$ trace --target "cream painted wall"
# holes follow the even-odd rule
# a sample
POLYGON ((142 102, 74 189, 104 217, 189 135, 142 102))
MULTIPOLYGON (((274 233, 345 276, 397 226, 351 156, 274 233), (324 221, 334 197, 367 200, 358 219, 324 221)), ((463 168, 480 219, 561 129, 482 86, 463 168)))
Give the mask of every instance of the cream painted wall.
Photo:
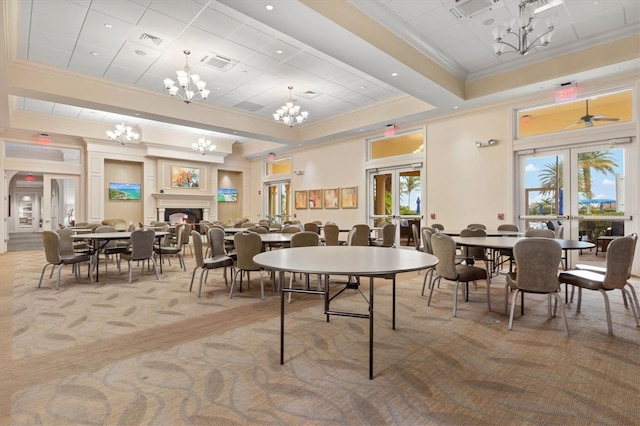
POLYGON ((428 123, 427 128, 427 187, 425 212, 428 224, 441 222, 447 229, 465 228, 469 223, 483 223, 489 228, 494 228, 503 223, 515 223, 512 201, 513 187, 513 161, 510 132, 510 109, 503 107, 466 114, 462 114, 428 123), (498 139, 498 144, 488 147, 476 148, 475 141, 486 141, 491 138, 498 139), (504 213, 505 219, 501 221, 497 219, 498 213, 504 213), (436 214, 436 220, 429 219, 431 212, 436 214))
POLYGON ((104 167, 104 183, 105 187, 104 212, 105 219, 119 218, 136 225, 144 220, 143 211, 143 197, 139 200, 109 200, 108 187, 111 182, 116 183, 137 183, 141 184, 141 195, 144 194, 143 167, 143 163, 122 161, 105 160, 104 167))

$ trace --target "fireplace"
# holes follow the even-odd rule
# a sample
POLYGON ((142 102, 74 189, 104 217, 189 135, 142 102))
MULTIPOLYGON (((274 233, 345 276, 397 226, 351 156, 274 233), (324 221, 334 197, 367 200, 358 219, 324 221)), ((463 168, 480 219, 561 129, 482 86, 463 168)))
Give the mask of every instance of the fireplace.
POLYGON ((215 195, 203 195, 191 193, 157 193, 152 194, 156 200, 157 216, 155 220, 179 223, 183 222, 192 224, 196 224, 203 220, 210 220, 210 214, 211 210, 215 205, 215 195))
POLYGON ((203 209, 195 208, 165 208, 164 213, 164 221, 171 223, 169 224, 187 223, 193 225, 198 223, 203 220, 203 209))

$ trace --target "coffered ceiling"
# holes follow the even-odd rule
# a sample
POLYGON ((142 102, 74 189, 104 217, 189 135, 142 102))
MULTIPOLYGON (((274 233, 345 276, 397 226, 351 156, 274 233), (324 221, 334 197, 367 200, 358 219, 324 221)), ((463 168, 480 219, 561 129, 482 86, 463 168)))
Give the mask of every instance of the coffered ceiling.
POLYGON ((7 71, 0 79, 0 93, 7 96, 0 108, 0 125, 9 128, 66 133, 86 138, 105 139, 104 130, 123 120, 142 128, 143 142, 162 144, 165 133, 200 134, 237 143, 233 151, 245 156, 333 139, 342 136, 426 118, 526 94, 568 81, 581 81, 639 70, 640 2, 636 0, 570 0, 539 15, 540 26, 553 18, 556 30, 549 45, 522 56, 514 53, 498 56, 494 53, 492 29, 518 16, 518 0, 64 0, 8 0, 3 3, 2 57, 9 59, 0 63, 7 71), (189 63, 211 91, 208 99, 186 104, 166 94, 162 81, 185 66, 184 50, 190 50, 189 63), (294 101, 309 112, 309 121, 293 128, 274 122, 271 114, 289 98, 288 86, 293 86, 294 101), (36 116, 51 127, 31 129, 28 125, 36 116))

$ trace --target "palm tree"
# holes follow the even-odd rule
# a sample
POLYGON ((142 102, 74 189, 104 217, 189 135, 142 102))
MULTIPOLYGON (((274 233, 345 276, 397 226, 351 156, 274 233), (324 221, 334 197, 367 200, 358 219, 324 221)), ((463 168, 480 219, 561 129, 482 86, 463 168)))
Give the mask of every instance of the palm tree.
POLYGON ((400 182, 400 193, 408 193, 408 200, 409 208, 411 208, 411 201, 410 197, 412 191, 420 189, 420 184, 421 182, 419 177, 413 176, 402 176, 400 182))
POLYGON ((587 152, 578 154, 579 167, 582 173, 584 185, 584 193, 587 199, 593 197, 591 177, 591 171, 592 169, 600 172, 604 174, 615 174, 614 168, 619 166, 611 157, 611 151, 594 151, 592 152, 587 152))
POLYGON ((563 161, 558 161, 558 157, 556 155, 556 161, 553 163, 546 164, 539 175, 539 183, 542 188, 541 195, 555 195, 563 186, 563 161))

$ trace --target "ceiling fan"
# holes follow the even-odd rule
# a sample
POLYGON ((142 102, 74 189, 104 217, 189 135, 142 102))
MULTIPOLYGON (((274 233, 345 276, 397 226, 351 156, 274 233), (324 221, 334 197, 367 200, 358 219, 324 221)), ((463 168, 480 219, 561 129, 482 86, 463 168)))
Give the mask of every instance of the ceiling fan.
POLYGON ((593 115, 589 114, 588 98, 586 101, 586 114, 580 118, 577 122, 564 128, 567 129, 580 124, 584 123, 586 127, 592 127, 594 121, 619 121, 619 118, 608 118, 603 114, 597 115, 593 115))

